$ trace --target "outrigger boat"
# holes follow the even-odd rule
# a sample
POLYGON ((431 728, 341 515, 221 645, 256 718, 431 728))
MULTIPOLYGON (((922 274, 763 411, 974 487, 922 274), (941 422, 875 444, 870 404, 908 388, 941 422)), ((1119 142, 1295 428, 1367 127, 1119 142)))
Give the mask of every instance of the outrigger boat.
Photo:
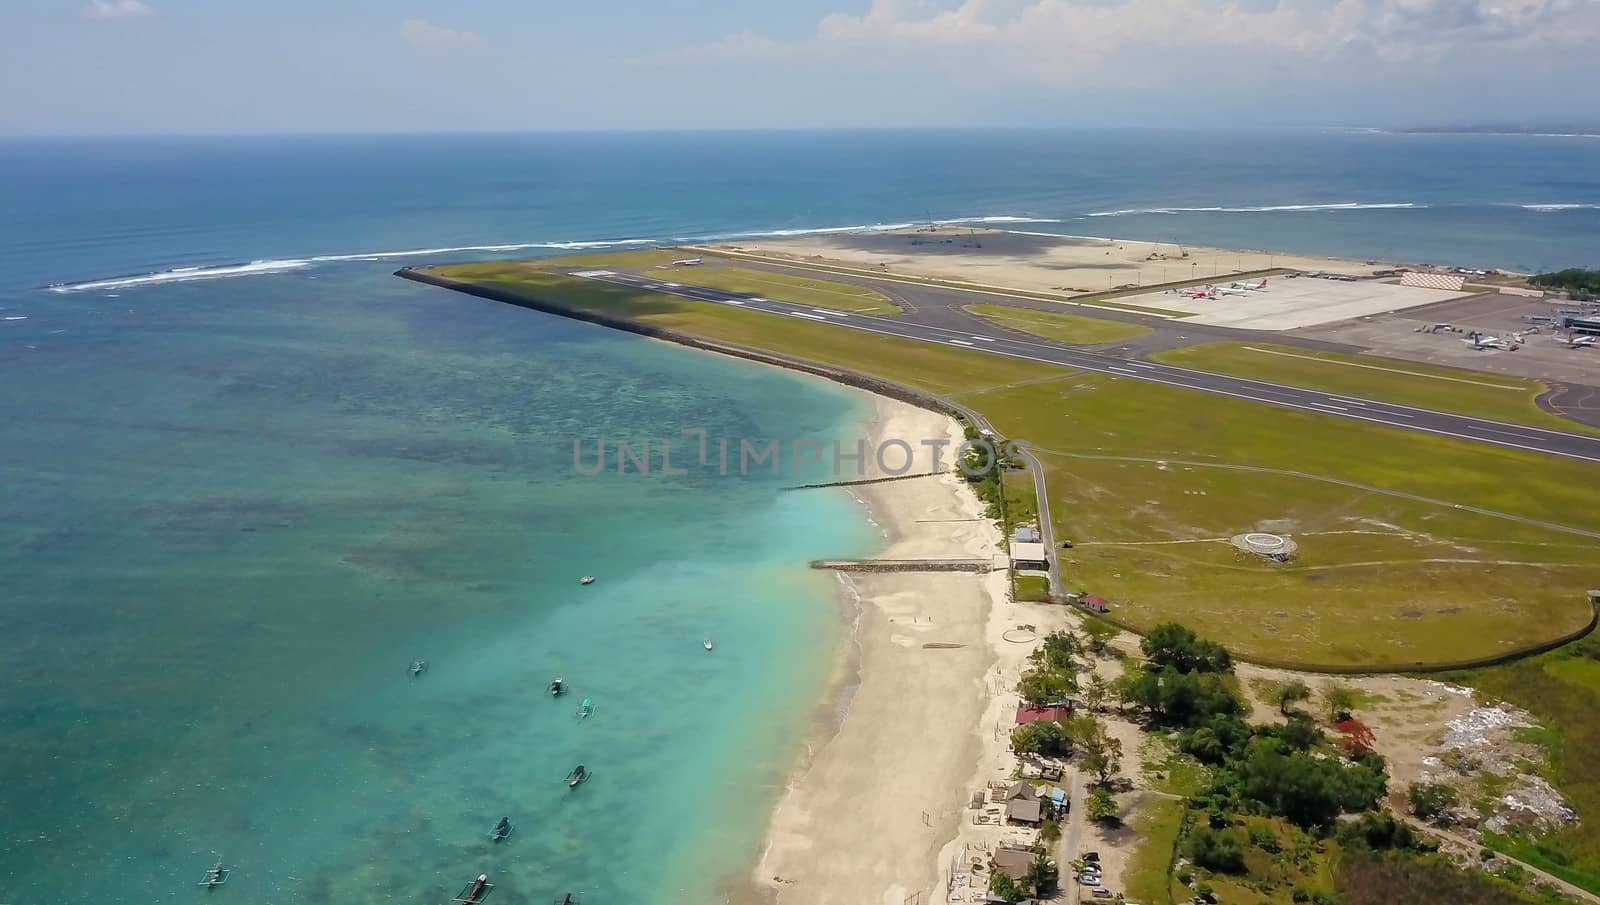
POLYGON ((587 771, 583 765, 579 763, 571 772, 567 778, 568 788, 574 788, 585 780, 587 776, 587 771))
POLYGON ((582 701, 576 714, 581 718, 586 718, 593 713, 593 707, 591 699, 586 697, 582 701))
POLYGON ((485 900, 495 887, 489 882, 486 874, 480 874, 477 878, 468 882, 453 900, 464 905, 477 905, 485 900))
POLYGON ((549 684, 549 693, 553 696, 560 696, 564 691, 564 680, 560 677, 558 677, 549 684))
POLYGON ((409 669, 413 677, 417 677, 428 669, 428 664, 426 660, 421 659, 417 659, 411 662, 409 669))
POLYGON ((580 580, 580 585, 587 585, 592 584, 596 580, 594 576, 583 576, 580 580))
POLYGON ((514 830, 514 826, 508 817, 502 817, 491 832, 489 837, 495 842, 502 841, 511 835, 514 830))
POLYGON ((220 856, 218 861, 207 870, 203 878, 196 885, 209 889, 225 884, 228 880, 232 870, 226 867, 220 856))

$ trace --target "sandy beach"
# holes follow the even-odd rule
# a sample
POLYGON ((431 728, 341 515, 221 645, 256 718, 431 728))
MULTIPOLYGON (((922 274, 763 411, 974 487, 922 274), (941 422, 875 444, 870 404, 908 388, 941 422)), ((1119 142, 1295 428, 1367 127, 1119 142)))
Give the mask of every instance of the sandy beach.
POLYGON ((904 230, 810 235, 715 245, 713 249, 903 275, 1022 290, 1073 294, 1105 291, 1126 285, 1153 285, 1175 281, 1220 279, 1234 274, 1279 268, 1358 275, 1367 275, 1392 265, 1347 259, 1094 237, 1050 235, 944 226, 904 230))
MULTIPOLYGON (((838 708, 819 723, 810 751, 776 808, 754 880, 782 905, 900 905, 919 892, 926 903, 940 880, 940 852, 956 831, 980 749, 980 728, 990 697, 986 676, 995 660, 988 638, 992 613, 1007 594, 1004 571, 981 575, 958 573, 852 574, 846 581, 857 602, 852 647, 838 675, 838 708)), ((884 557, 988 556, 1001 549, 999 533, 976 498, 954 474, 852 488, 885 537, 884 557)), ((944 436, 959 444, 960 428, 948 417, 873 396, 876 413, 870 433, 876 438, 903 438, 917 449, 920 472, 931 466, 931 454, 919 441, 944 436)))

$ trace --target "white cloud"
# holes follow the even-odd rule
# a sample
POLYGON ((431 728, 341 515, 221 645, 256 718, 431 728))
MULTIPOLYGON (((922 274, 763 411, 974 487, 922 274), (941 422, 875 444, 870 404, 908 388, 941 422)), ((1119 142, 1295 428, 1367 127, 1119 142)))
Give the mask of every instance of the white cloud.
POLYGON ((83 16, 95 19, 106 19, 145 16, 153 14, 153 9, 139 0, 92 0, 83 10, 83 16))
POLYGON ((425 48, 458 48, 478 45, 482 43, 482 38, 478 33, 468 30, 459 30, 437 25, 423 19, 410 19, 403 22, 400 29, 402 38, 414 46, 425 48))
POLYGON ((783 42, 746 30, 681 53, 679 59, 813 56, 832 59, 895 55, 930 64, 967 68, 977 65, 1028 79, 1071 81, 1083 76, 1084 66, 1122 55, 1147 62, 1175 55, 1201 71, 1277 56, 1299 66, 1354 56, 1395 61, 1441 59, 1447 54, 1495 43, 1494 53, 1572 48, 1600 38, 1600 0, 873 0, 865 13, 834 12, 821 18, 811 36, 783 42))

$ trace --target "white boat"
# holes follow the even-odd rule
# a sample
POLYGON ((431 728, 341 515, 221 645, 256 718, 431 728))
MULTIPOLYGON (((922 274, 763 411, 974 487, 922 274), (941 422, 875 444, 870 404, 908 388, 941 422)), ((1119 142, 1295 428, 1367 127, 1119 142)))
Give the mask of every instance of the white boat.
POLYGON ((580 580, 580 585, 587 585, 592 584, 596 580, 594 576, 583 576, 580 580))
POLYGON ((703 642, 703 646, 706 651, 712 651, 714 648, 713 642, 709 640, 706 640, 703 642))

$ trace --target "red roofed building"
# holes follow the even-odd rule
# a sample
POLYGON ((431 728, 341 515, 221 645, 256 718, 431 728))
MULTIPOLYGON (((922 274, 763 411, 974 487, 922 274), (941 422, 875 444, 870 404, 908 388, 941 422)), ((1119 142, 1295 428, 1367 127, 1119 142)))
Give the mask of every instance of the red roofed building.
POLYGON ((1105 613, 1109 612, 1111 602, 1101 597, 1093 595, 1083 597, 1081 604, 1087 609, 1096 613, 1105 613))
POLYGON ((1025 704, 1018 707, 1016 714, 1016 723, 1020 725, 1029 723, 1038 720, 1049 720, 1060 721, 1070 716, 1070 710, 1065 707, 1030 708, 1025 704))

